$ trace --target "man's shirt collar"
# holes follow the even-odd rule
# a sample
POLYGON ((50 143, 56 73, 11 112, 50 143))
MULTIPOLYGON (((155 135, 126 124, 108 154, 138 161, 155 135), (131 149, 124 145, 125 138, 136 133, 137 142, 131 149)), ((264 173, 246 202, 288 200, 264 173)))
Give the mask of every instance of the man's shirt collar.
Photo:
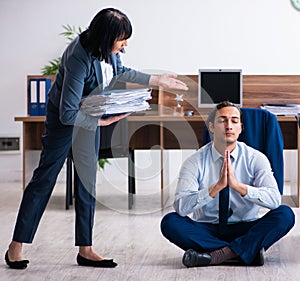
MULTIPOLYGON (((219 158, 224 158, 223 155, 218 152, 214 145, 214 143, 211 148, 212 158, 215 163, 219 158)), ((236 160, 238 158, 239 146, 237 142, 235 149, 234 147, 234 150, 230 153, 230 157, 234 160, 236 160)))

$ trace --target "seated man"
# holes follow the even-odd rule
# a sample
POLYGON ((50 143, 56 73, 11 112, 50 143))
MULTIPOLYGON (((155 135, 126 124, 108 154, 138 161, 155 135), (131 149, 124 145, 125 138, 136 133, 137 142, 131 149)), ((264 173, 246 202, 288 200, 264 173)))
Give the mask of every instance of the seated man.
POLYGON ((187 267, 214 265, 231 262, 235 260, 247 265, 264 265, 263 252, 288 233, 294 225, 295 220, 293 212, 289 206, 280 205, 281 197, 269 161, 265 155, 241 142, 236 141, 242 130, 242 118, 240 109, 230 102, 222 102, 216 106, 208 118, 207 123, 213 141, 202 147, 185 161, 180 171, 175 198, 174 207, 176 211, 168 214, 162 219, 161 230, 164 236, 173 243, 185 251, 182 262, 187 267), (270 209, 265 215, 259 218, 259 212, 260 206, 270 209), (188 217, 192 212, 193 218, 188 217))

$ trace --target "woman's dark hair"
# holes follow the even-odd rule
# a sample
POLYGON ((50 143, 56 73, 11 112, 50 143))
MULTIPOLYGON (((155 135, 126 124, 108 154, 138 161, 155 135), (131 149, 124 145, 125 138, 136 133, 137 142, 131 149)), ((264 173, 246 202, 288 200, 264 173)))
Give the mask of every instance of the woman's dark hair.
POLYGON ((107 8, 102 10, 94 17, 89 26, 87 30, 83 32, 80 36, 80 40, 83 46, 91 52, 93 56, 103 59, 107 61, 114 45, 115 41, 124 40, 128 39, 132 33, 132 27, 130 22, 128 18, 125 14, 118 10, 113 8, 107 8))
POLYGON ((238 109, 240 113, 240 120, 242 124, 242 112, 239 107, 232 103, 228 101, 223 101, 216 105, 215 107, 209 115, 206 121, 206 126, 208 127, 210 122, 213 123, 215 119, 217 111, 225 107, 232 106, 230 107, 234 107, 238 109))

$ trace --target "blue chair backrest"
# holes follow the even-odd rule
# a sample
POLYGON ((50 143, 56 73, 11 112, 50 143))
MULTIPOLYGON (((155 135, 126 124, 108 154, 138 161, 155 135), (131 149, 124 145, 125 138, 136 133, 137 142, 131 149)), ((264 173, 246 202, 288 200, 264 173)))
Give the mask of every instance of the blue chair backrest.
MULTIPOLYGON (((275 115, 263 109, 257 108, 241 108, 243 121, 243 130, 238 139, 238 141, 241 141, 265 154, 269 160, 277 183, 280 194, 283 194, 284 178, 284 167, 283 150, 284 146, 283 139, 281 131, 279 124, 275 115)), ((202 144, 204 145, 210 142, 210 135, 208 130, 205 126, 203 137, 203 141, 202 144)))

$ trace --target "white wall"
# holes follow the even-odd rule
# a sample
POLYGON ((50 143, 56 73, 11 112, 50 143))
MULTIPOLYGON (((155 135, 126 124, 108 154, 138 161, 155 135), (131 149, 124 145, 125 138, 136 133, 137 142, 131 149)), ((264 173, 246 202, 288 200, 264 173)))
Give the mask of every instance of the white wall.
MULTIPOLYGON (((244 74, 299 74, 300 56, 299 57, 300 43, 299 29, 300 23, 300 13, 293 9, 289 0, 214 0, 153 0, 149 1, 133 0, 87 0, 83 1, 65 0, 53 0, 49 1, 37 0, 0 0, 1 51, 0 56, 1 67, 0 84, 1 101, 0 106, 0 136, 21 136, 21 124, 14 122, 14 117, 26 115, 26 75, 31 74, 40 74, 40 70, 48 61, 61 55, 65 47, 65 39, 58 35, 62 30, 62 25, 69 24, 86 28, 95 14, 102 8, 112 6, 123 10, 131 19, 134 29, 133 37, 129 41, 127 52, 123 57, 124 64, 139 69, 156 71, 163 70, 183 74, 196 74, 199 67, 219 67, 228 68, 235 67, 243 69, 244 74)), ((0 179, 15 179, 17 174, 21 177, 21 154, 0 153, 0 179)))

